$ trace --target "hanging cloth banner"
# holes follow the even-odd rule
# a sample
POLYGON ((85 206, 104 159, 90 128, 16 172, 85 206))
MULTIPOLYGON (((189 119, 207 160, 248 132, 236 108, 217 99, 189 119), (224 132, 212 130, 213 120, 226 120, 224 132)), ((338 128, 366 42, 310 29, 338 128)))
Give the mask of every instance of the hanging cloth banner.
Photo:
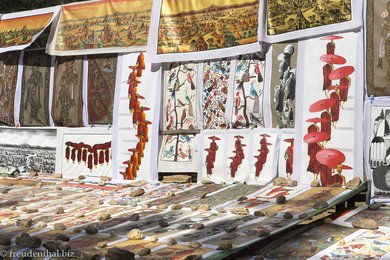
POLYGON ((259 15, 259 0, 199 0, 195 1, 189 0, 159 0, 153 7, 151 30, 149 37, 149 52, 152 57, 152 62, 185 61, 219 58, 260 51, 258 27, 259 15))
POLYGON ((152 4, 152 0, 102 0, 100 1, 92 1, 62 6, 59 18, 52 28, 47 47, 47 53, 58 56, 79 55, 106 53, 117 53, 143 51, 146 49, 152 4))
POLYGON ((24 49, 33 43, 45 29, 53 20, 57 15, 59 11, 60 7, 56 6, 54 7, 46 8, 28 11, 6 14, 1 17, 0 26, 0 53, 11 51, 20 50, 24 49))

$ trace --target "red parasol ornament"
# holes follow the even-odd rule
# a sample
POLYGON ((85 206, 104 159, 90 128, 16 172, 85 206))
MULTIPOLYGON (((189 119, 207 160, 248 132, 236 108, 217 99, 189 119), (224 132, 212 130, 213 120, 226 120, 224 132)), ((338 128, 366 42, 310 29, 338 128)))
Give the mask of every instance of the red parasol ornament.
POLYGON ((318 101, 314 103, 309 107, 309 111, 313 113, 314 112, 318 112, 329 109, 331 107, 335 104, 335 100, 331 99, 327 98, 329 99, 323 99, 318 101))
POLYGON ((314 144, 312 143, 317 143, 329 140, 330 136, 329 133, 321 132, 313 132, 305 135, 303 140, 304 140, 305 143, 314 144))
POLYGON ((316 117, 316 118, 307 119, 306 122, 311 123, 326 123, 330 121, 329 119, 324 118, 320 118, 316 117))
POLYGON ((346 63, 346 59, 338 55, 330 54, 326 54, 321 56, 320 55, 320 60, 323 62, 331 64, 334 64, 341 65, 346 63))
POLYGON ((316 154, 316 157, 317 161, 326 166, 333 169, 336 169, 338 165, 342 164, 345 160, 346 159, 345 155, 341 152, 337 150, 333 149, 323 149, 316 154))
POLYGON ((294 141, 294 138, 287 138, 289 139, 284 139, 284 142, 291 143, 295 142, 294 141))
POLYGON ((332 80, 337 80, 348 77, 348 76, 352 74, 355 70, 353 66, 346 66, 339 68, 333 71, 329 74, 329 79, 332 80))
POLYGON ((321 40, 336 40, 343 39, 344 37, 336 35, 331 35, 327 36, 324 36, 319 39, 321 40))
POLYGON ((219 137, 215 136, 212 136, 210 137, 207 138, 214 141, 217 140, 221 140, 219 137))

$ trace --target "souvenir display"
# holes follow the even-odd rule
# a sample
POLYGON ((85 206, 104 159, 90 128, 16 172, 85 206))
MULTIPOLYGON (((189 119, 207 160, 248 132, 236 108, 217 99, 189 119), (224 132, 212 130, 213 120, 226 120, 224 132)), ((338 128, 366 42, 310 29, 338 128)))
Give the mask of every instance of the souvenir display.
POLYGON ((363 96, 362 79, 356 70, 361 70, 359 56, 356 51, 360 46, 360 33, 347 33, 338 35, 330 35, 319 38, 308 40, 304 43, 305 56, 303 72, 304 78, 297 84, 303 84, 304 90, 301 97, 302 122, 299 122, 302 139, 296 140, 297 147, 302 148, 296 153, 300 162, 293 167, 300 173, 300 182, 308 184, 318 182, 323 186, 330 186, 336 183, 344 185, 355 176, 362 177, 362 130, 363 96))
POLYGON ((221 1, 219 0, 195 2, 190 0, 159 0, 154 4, 153 9, 151 29, 154 33, 149 35, 149 42, 151 54, 154 62, 166 62, 184 60, 198 60, 231 56, 247 52, 254 52, 260 49, 258 44, 259 38, 258 33, 259 1, 245 0, 238 0, 221 1))
POLYGON ((102 1, 90 1, 79 3, 75 3, 61 6, 61 10, 58 21, 52 28, 49 42, 47 48, 47 52, 51 55, 80 55, 102 53, 112 53, 140 51, 145 49, 147 42, 152 4, 151 0, 144 1, 138 0, 125 0, 121 1, 111 0, 104 0, 102 1))
POLYGON ((22 87, 19 121, 22 126, 49 126, 50 124, 49 102, 50 88, 50 79, 51 57, 43 52, 41 51, 25 51, 23 56, 24 62, 23 60, 24 68, 23 66, 22 87))
POLYGON ((295 124, 295 103, 297 91, 297 68, 298 46, 297 42, 292 42, 290 43, 283 43, 273 44, 268 53, 267 57, 270 62, 269 66, 267 69, 268 80, 270 87, 270 99, 269 103, 271 107, 272 128, 294 128, 295 124))

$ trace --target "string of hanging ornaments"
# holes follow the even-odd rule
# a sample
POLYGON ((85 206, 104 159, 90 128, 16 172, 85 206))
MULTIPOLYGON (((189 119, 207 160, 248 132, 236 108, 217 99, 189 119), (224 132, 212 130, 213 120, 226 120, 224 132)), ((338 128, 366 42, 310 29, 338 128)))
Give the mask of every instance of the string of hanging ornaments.
POLYGON ((128 85, 129 111, 132 117, 133 126, 137 131, 136 137, 139 139, 135 147, 127 150, 132 153, 128 161, 122 162, 126 167, 125 171, 120 173, 124 178, 126 180, 135 180, 137 177, 137 173, 140 168, 141 163, 144 156, 144 152, 146 144, 149 140, 148 135, 149 128, 147 127, 152 123, 146 119, 146 115, 145 111, 151 110, 149 108, 141 105, 140 100, 146 99, 138 93, 137 89, 140 82, 141 84, 140 78, 142 77, 142 73, 145 68, 145 64, 144 57, 142 51, 137 58, 137 62, 135 66, 128 66, 132 70, 128 78, 128 85))

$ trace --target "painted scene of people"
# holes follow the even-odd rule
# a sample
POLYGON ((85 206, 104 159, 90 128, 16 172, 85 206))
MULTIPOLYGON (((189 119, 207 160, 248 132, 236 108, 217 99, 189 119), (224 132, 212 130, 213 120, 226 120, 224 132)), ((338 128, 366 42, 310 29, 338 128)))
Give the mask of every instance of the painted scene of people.
POLYGON ((158 54, 173 53, 194 52, 225 48, 239 46, 258 42, 258 37, 257 31, 258 25, 258 11, 259 1, 247 0, 199 0, 195 1, 187 0, 163 0, 160 17, 160 21, 158 35, 158 54))
POLYGON ((58 30, 55 42, 55 50, 59 51, 82 50, 86 49, 119 47, 138 46, 144 46, 147 42, 151 12, 152 2, 151 0, 144 1, 140 0, 102 0, 64 6, 62 7, 58 30))
POLYGON ((306 1, 300 0, 287 1, 283 0, 267 0, 267 27, 268 35, 276 35, 294 31, 306 29, 320 26, 340 23, 352 20, 351 5, 351 0, 310 0, 306 1))

